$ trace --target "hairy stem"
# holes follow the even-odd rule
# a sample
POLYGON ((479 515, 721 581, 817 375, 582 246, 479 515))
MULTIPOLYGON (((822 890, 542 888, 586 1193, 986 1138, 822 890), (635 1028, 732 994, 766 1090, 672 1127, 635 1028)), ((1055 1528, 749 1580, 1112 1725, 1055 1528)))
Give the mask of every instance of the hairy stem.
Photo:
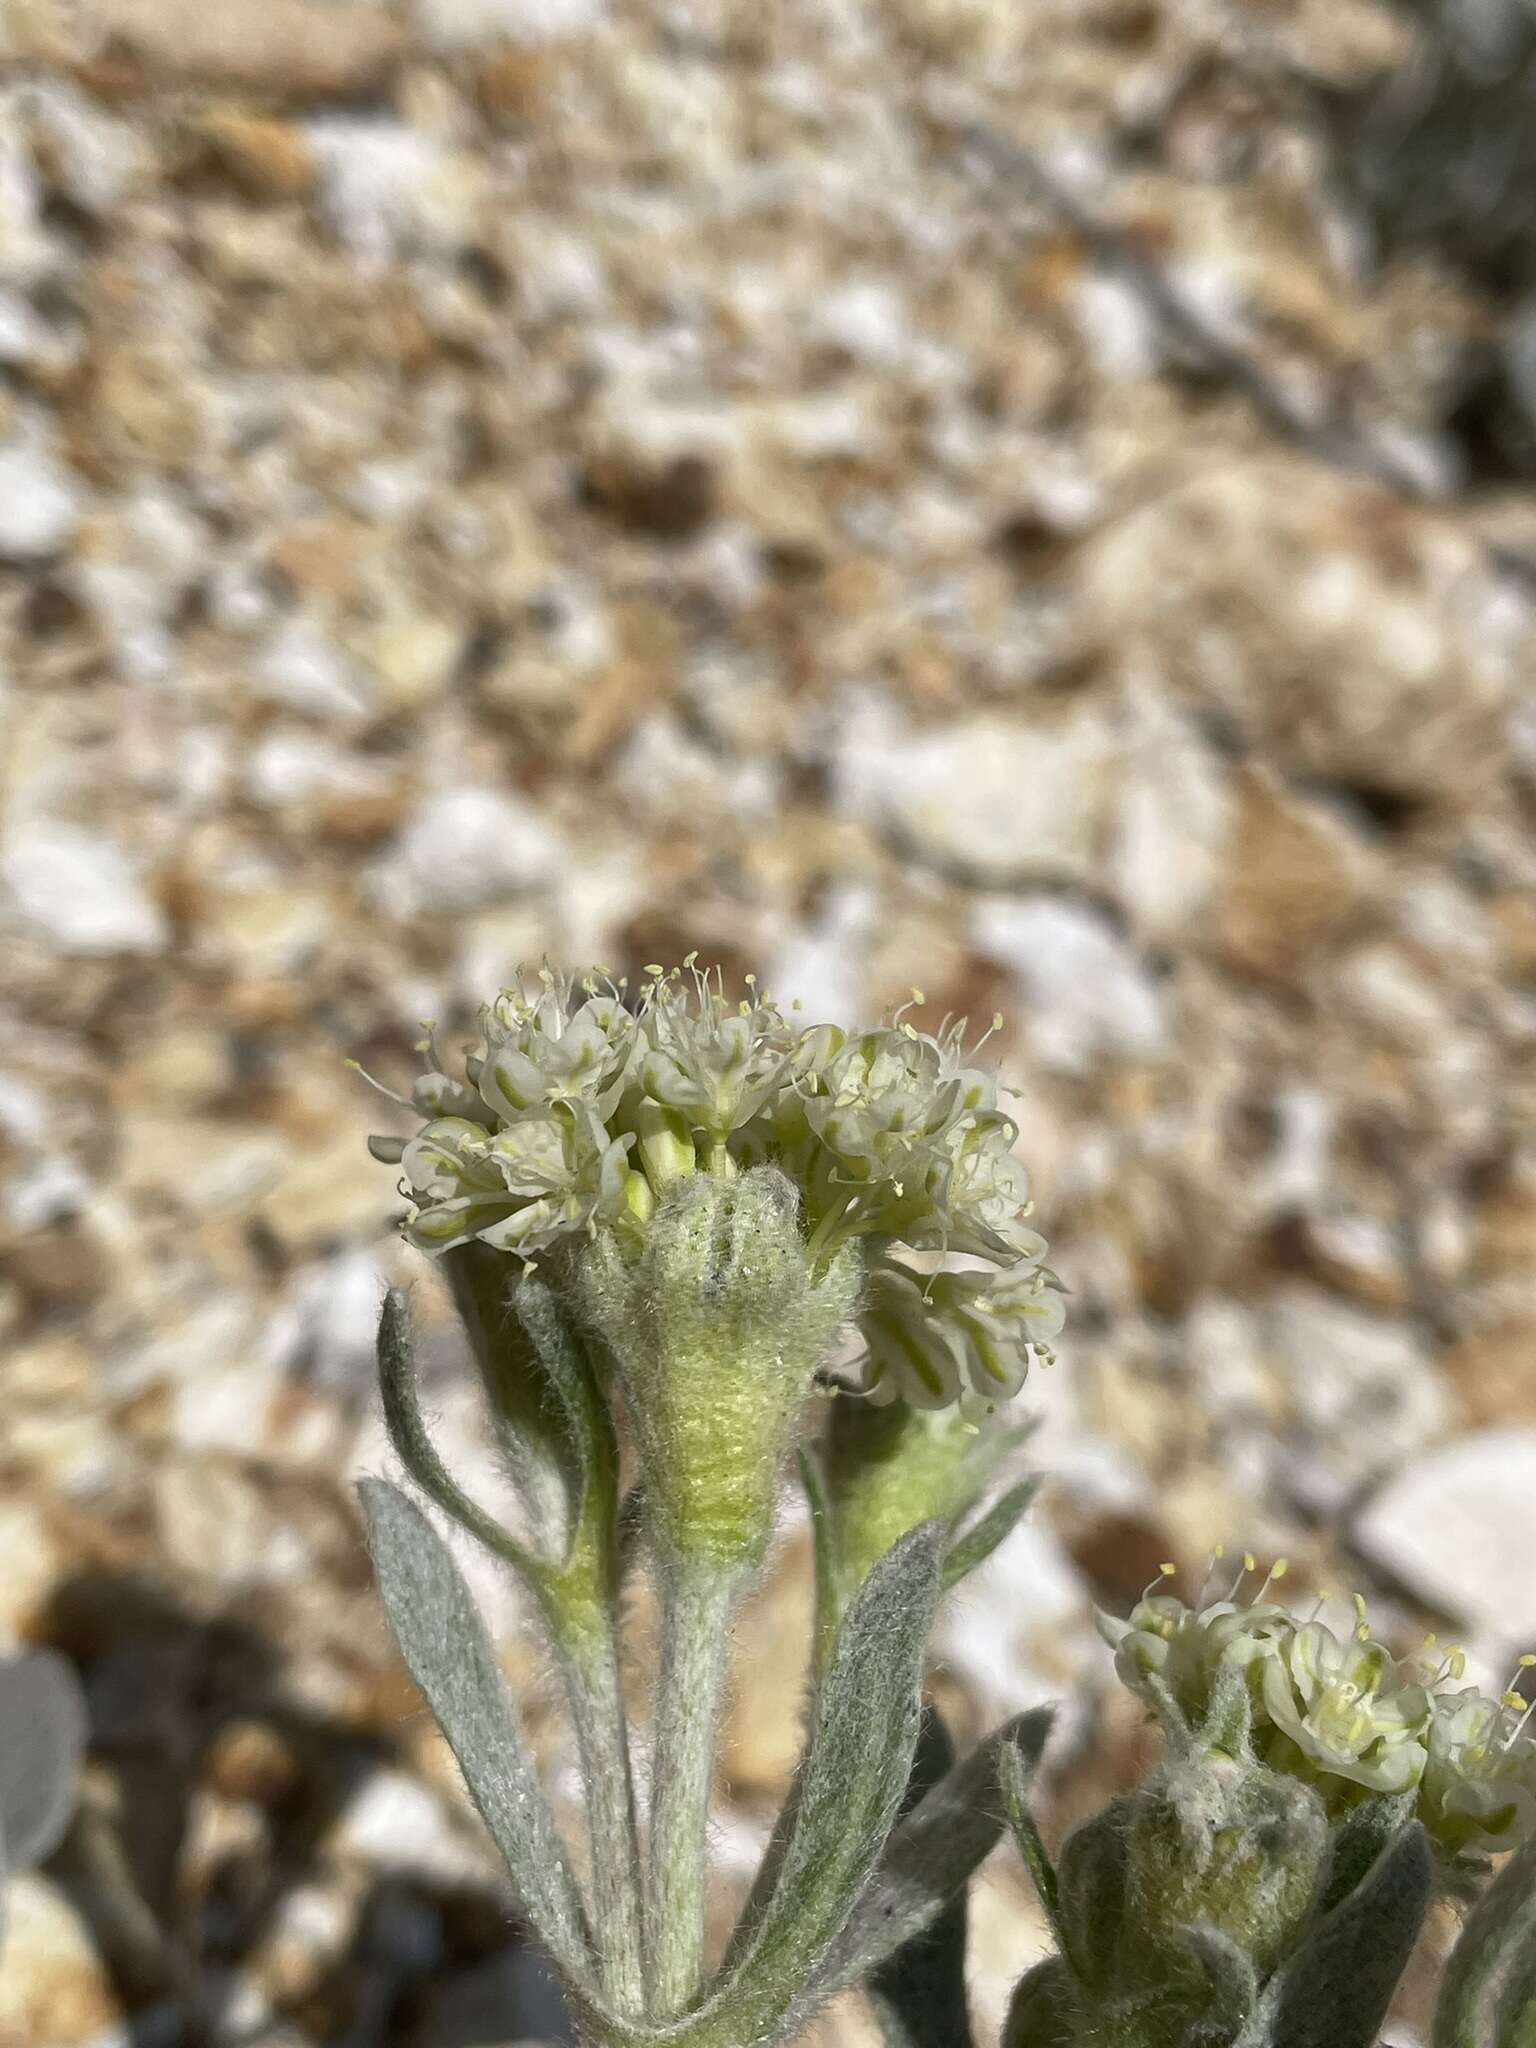
POLYGON ((666 2017, 684 2012, 697 1996, 702 1983, 709 1802, 732 1614, 741 1575, 736 1568, 694 1560, 672 1560, 664 1572, 661 1652, 653 1765, 649 1865, 650 1933, 655 1961, 651 1990, 652 2012, 666 2017))
POLYGON ((643 1876, 628 1730, 621 1690, 616 1631, 605 1627, 601 1631, 563 1636, 562 1643, 568 1698, 583 1774, 590 1846, 592 1919, 599 1941, 599 1966, 604 1989, 620 2015, 638 2017, 644 2006, 643 1876))

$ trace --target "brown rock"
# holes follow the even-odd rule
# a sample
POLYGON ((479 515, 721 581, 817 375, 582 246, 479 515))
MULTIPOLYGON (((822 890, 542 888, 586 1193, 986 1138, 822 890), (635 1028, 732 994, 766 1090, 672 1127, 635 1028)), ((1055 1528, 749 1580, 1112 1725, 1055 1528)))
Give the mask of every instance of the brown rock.
POLYGON ((1457 1400, 1472 1425, 1494 1426, 1536 1422, 1536 1301, 1523 1312, 1461 1337, 1441 1358, 1442 1370, 1457 1400))
POLYGON ((255 115, 235 106, 213 108, 198 122, 198 132, 214 161, 247 193, 256 198, 295 199, 306 197, 314 187, 318 169, 306 139, 296 127, 280 119, 255 115))
POLYGON ((89 0, 89 12, 116 52, 119 71, 136 59, 148 80, 180 79, 249 89, 291 98, 349 98, 376 88, 405 45, 405 28, 383 8, 370 5, 321 5, 312 0, 263 0, 260 6, 208 5, 205 0, 89 0))
POLYGON ((1288 459, 1211 470, 1111 525, 1081 552, 1077 600, 1090 642, 1128 650, 1254 746, 1268 748, 1277 767, 1335 782, 1392 817, 1420 803, 1466 808, 1502 772, 1509 749, 1508 708, 1525 660, 1526 619, 1502 599, 1479 542, 1443 511, 1412 505, 1315 465, 1288 459))
POLYGON ((715 467, 705 455, 685 451, 652 467, 616 452, 595 459, 586 473, 586 489, 593 503, 622 524, 661 540, 682 541, 698 535, 714 515, 719 488, 715 467))
POLYGON ((1216 897, 1212 930, 1215 947, 1238 968, 1286 982, 1296 978, 1318 952, 1329 951, 1355 935, 1370 906, 1371 866, 1361 842, 1325 806, 1299 797, 1267 769, 1250 766, 1236 778, 1237 813, 1223 881, 1216 897))

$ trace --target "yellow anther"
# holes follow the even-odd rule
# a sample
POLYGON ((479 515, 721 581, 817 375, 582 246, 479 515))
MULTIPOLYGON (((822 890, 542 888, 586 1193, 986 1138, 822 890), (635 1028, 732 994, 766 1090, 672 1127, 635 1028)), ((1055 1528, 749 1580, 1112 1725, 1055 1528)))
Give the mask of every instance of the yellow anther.
POLYGON ((1271 1580, 1278 1580, 1286 1576, 1289 1568, 1289 1559, 1282 1557, 1275 1561, 1271 1569, 1270 1576, 1271 1580))
POLYGON ((1519 1668, 1524 1669, 1536 1668, 1536 1653, 1528 1652, 1521 1655, 1517 1661, 1519 1668))
POLYGON ((1177 1569, 1176 1563, 1164 1560, 1159 1566, 1159 1574, 1163 1577, 1170 1577, 1176 1575, 1177 1569))

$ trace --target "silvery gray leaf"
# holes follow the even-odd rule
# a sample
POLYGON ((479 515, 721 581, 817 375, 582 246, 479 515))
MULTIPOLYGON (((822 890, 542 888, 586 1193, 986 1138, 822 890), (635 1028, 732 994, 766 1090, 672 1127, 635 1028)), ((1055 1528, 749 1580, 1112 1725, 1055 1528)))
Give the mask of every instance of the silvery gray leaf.
POLYGON ((45 1860, 59 1843, 74 1811, 88 1728, 84 1696, 73 1665, 52 1649, 38 1649, 0 1660, 0 1834, 10 1869, 25 1868, 45 1860))
POLYGON ((999 1782, 999 1758, 1013 1750, 1029 1773, 1037 1766, 1052 1722, 1051 1709, 1041 1708, 1021 1716, 994 1733, 924 1796, 893 1833, 874 1879, 838 1941, 825 1973, 829 1995, 863 1978, 905 1942, 922 1932, 994 1847, 1006 1824, 999 1782))
POLYGON ((1433 2048, 1515 2048, 1536 2036, 1536 1840, 1534 1836, 1511 1856, 1469 1916, 1444 1973, 1434 2023, 1433 2048))
POLYGON ((887 1842, 907 1781, 918 1730, 922 1651, 938 1600, 944 1529, 929 1523, 905 1536, 876 1564, 845 1615, 819 1691, 814 1732, 769 1855, 773 1883, 732 1945, 718 1990, 699 2013, 701 2039, 727 2038, 786 2039, 829 1993, 822 1966, 829 1946, 840 1935, 887 1842))
POLYGON ((1273 2048, 1373 2048, 1393 1995, 1420 1932, 1432 1890, 1433 1868, 1423 1828, 1415 1821, 1392 1838, 1366 1874, 1335 1909, 1321 1920, 1282 1973, 1272 2039, 1273 2048))
MULTIPOLYGON (((888 2048, 972 2048, 965 1978, 968 1926, 966 1893, 962 1884, 923 1930, 897 1947, 865 1980, 865 1994, 888 2048)), ((954 1768, 954 1747, 941 1718, 931 1707, 925 1708, 917 1748, 901 1811, 904 1817, 954 1768)))
POLYGON ((1010 1488, 978 1518, 953 1539, 944 1558, 943 1585, 947 1591, 980 1566, 1012 1532, 1027 1510, 1038 1487, 1038 1479, 1027 1479, 1010 1488))
POLYGON ((536 1775, 514 1723, 489 1637, 448 1549, 424 1515, 391 1483, 365 1478, 359 1488, 369 1523, 379 1587, 402 1655, 453 1750, 472 1798, 502 1853, 531 1922, 553 1958, 578 1986, 587 1980, 590 1956, 585 1914, 567 1856, 536 1775))

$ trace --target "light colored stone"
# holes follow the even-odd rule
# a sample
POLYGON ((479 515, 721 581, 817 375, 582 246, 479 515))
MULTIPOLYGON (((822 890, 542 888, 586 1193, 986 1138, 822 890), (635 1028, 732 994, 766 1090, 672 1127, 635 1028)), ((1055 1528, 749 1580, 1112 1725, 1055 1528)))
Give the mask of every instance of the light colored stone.
POLYGON ((1101 914, 1067 898, 1041 894, 1018 899, 992 898, 977 905, 970 927, 977 952, 1006 966, 1020 994, 1020 1025, 1035 1058, 1046 1068, 1065 1073, 1086 1073, 1105 1060, 1156 1061, 1165 1054, 1169 1029, 1161 993, 1135 954, 1101 914))
POLYGON ((87 1927, 59 1888, 38 1873, 25 1872, 7 1879, 4 1966, 0 1971, 0 2040, 47 2045, 53 2048, 83 2048, 123 2018, 109 1969, 87 1927))
POLYGON ((20 913, 46 932, 62 953, 78 955, 154 954, 163 950, 170 937, 165 915, 144 891, 123 852, 109 840, 70 824, 41 819, 16 826, 7 836, 0 857, 0 877, 20 913))
POLYGON ((1523 604, 1498 582, 1475 538, 1440 511, 1408 505, 1325 467, 1288 458, 1213 468, 1110 525, 1082 552, 1075 601, 1084 638, 1159 667, 1167 685, 1233 722, 1251 742, 1271 750, 1278 765, 1388 798, 1466 806, 1496 778, 1508 754, 1511 699, 1529 662, 1530 619, 1523 604))
POLYGON ((472 49, 502 40, 522 45, 540 45, 587 32, 603 19, 606 0, 416 0, 417 17, 428 40, 443 49, 472 49))
POLYGON ((1057 722, 1033 724, 988 715, 917 733, 904 731, 883 706, 868 700, 852 705, 834 749, 837 795, 844 811, 879 828, 916 858, 942 871, 996 886, 1031 880, 1084 879, 1093 865, 1106 820, 1109 780, 1118 756, 1112 726, 1092 709, 1075 709, 1057 722))
POLYGON ((436 792, 421 804, 377 876, 381 901, 396 916, 459 912, 542 887, 555 878, 564 853, 558 833, 530 807, 510 794, 482 787, 465 786, 436 792))
POLYGON ((82 494, 78 481, 41 446, 22 443, 0 448, 0 561, 25 564, 44 561, 60 553, 74 536, 82 516, 82 494))
POLYGON ((347 97, 376 86, 405 43, 402 28, 384 8, 366 4, 324 5, 315 0, 264 0, 260 9, 209 8, 198 0, 91 0, 90 12, 98 29, 114 38, 160 75, 302 97, 347 97))
POLYGON ((284 620, 255 661, 249 674, 260 694, 267 700, 318 718, 354 723, 369 709, 369 691, 345 652, 314 622, 298 618, 284 620))
POLYGON ((444 150, 433 138, 396 122, 328 115, 305 124, 304 139, 318 167, 321 204, 343 242, 362 261, 376 266, 412 250, 438 250, 460 246, 467 239, 480 186, 479 167, 444 150))
POLYGON ((1536 1429, 1501 1429, 1472 1433, 1414 1460, 1376 1493, 1356 1519, 1353 1535, 1363 1551, 1432 1606, 1473 1627, 1492 1640, 1524 1647, 1536 1638, 1536 1456, 1536 1429))
POLYGON ((1372 1314, 1313 1289, 1292 1285, 1266 1303, 1259 1320, 1260 1350, 1303 1457, 1288 1467, 1294 1484, 1304 1485, 1315 1508, 1338 1509, 1358 1484, 1424 1448, 1444 1425, 1449 1412, 1447 1396, 1416 1329, 1404 1319, 1372 1314))

